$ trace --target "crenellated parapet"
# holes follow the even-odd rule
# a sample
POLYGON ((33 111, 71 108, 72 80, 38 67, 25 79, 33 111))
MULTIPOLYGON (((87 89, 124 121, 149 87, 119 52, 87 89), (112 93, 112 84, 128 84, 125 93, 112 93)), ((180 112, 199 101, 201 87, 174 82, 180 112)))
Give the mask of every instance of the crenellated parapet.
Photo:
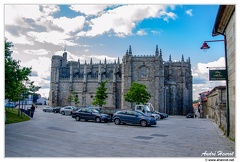
POLYGON ((113 80, 120 79, 121 77, 121 65, 119 59, 113 63, 107 63, 107 59, 105 58, 103 63, 99 62, 100 63, 93 63, 92 58, 90 60, 87 64, 86 60, 84 63, 80 63, 80 61, 67 61, 66 58, 67 52, 65 51, 62 56, 58 56, 54 55, 52 58, 52 67, 58 67, 59 69, 59 78, 57 79, 62 79, 66 80, 66 78, 69 78, 71 83, 74 80, 84 80, 85 82, 88 80, 95 80, 102 81, 101 77, 102 78, 109 80, 113 80), (66 61, 65 65, 62 61, 66 61), (117 75, 116 78, 112 76, 117 75))

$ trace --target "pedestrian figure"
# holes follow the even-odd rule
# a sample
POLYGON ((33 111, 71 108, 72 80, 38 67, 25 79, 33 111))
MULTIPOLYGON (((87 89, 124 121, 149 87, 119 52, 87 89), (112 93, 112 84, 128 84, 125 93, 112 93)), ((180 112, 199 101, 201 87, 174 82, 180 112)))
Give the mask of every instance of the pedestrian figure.
POLYGON ((31 109, 30 115, 32 119, 35 111, 35 107, 34 104, 32 104, 31 109))

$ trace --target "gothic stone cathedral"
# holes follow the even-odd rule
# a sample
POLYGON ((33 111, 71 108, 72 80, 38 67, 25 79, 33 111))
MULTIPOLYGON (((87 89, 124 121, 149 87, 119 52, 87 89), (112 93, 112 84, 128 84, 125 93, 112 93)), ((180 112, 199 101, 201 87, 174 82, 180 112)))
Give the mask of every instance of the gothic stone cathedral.
POLYGON ((49 102, 51 106, 57 106, 74 105, 74 102, 69 103, 68 98, 71 93, 75 92, 80 102, 77 107, 91 106, 96 90, 99 85, 99 82, 107 80, 107 92, 108 96, 105 107, 117 109, 129 109, 134 108, 133 104, 129 103, 124 100, 124 95, 129 89, 133 81, 140 83, 145 84, 152 97, 149 101, 154 106, 155 110, 173 115, 184 115, 192 110, 192 79, 190 57, 185 62, 183 55, 181 61, 172 61, 170 56, 168 61, 163 61, 162 56, 162 52, 158 50, 158 46, 156 46, 155 55, 149 56, 140 56, 132 54, 131 45, 123 57, 121 64, 119 60, 112 63, 107 63, 106 58, 103 63, 92 63, 92 59, 87 63, 81 64, 80 61, 67 61, 67 53, 65 50, 62 56, 52 55, 51 72, 51 76, 49 102))

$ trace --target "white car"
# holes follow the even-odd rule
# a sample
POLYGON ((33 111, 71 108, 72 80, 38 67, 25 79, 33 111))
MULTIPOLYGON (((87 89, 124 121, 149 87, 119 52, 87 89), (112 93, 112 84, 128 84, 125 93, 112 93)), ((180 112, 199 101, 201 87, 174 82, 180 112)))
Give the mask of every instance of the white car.
POLYGON ((77 110, 78 109, 73 106, 66 106, 60 109, 60 113, 63 115, 72 115, 72 112, 77 110))

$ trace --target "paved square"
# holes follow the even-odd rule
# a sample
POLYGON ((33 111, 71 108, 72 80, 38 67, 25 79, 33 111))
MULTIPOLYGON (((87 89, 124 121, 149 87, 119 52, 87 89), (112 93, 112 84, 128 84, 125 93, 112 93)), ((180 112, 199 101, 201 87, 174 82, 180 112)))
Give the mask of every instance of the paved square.
POLYGON ((78 122, 70 116, 64 116, 60 114, 48 113, 44 113, 42 110, 43 107, 39 106, 36 111, 33 119, 29 121, 15 124, 11 124, 5 125, 5 157, 207 157, 213 157, 209 154, 221 151, 221 152, 228 156, 235 157, 235 143, 231 141, 223 135, 223 133, 214 122, 208 119, 188 119, 184 117, 174 116, 158 121, 157 126, 143 127, 136 125, 116 125, 112 122, 108 123, 97 123, 89 121, 88 122, 82 121, 78 122))

